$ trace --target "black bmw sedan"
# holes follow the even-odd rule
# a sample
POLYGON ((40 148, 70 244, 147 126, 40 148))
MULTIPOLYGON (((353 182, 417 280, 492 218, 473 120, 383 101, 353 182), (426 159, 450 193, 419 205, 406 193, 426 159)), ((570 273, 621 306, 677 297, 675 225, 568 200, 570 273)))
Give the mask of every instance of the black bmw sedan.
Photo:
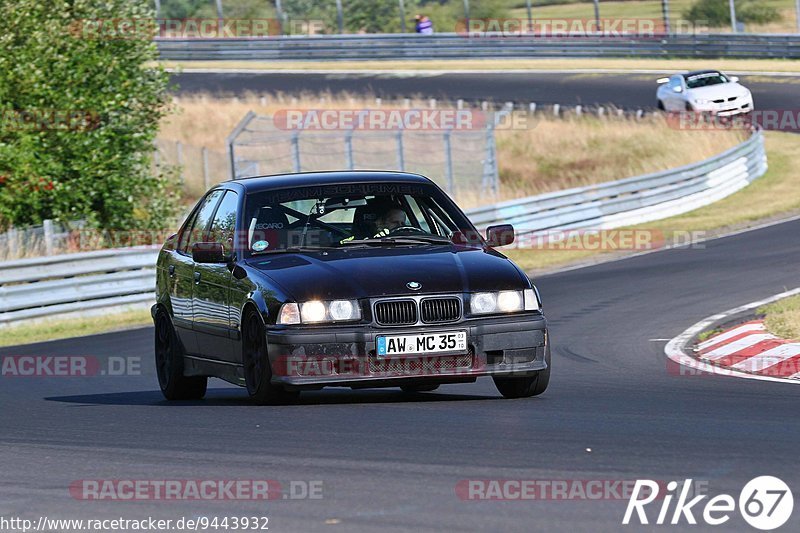
POLYGON ((155 358, 160 386, 167 400, 200 399, 205 395, 208 376, 246 387, 251 399, 263 404, 289 402, 305 390, 330 386, 365 387, 398 387, 407 392, 432 391, 442 384, 470 382, 491 375, 500 393, 507 398, 531 397, 546 391, 550 375, 550 344, 538 293, 522 270, 494 248, 514 242, 514 230, 510 225, 492 226, 482 237, 460 209, 430 179, 409 173, 353 171, 266 176, 226 182, 210 190, 198 203, 180 229, 165 242, 157 262, 157 303, 151 308, 155 326, 155 358))

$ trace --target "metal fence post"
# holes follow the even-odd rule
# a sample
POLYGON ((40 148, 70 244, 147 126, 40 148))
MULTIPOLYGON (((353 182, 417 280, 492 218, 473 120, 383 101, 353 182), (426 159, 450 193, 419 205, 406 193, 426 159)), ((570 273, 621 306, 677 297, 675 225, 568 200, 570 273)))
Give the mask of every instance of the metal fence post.
POLYGON ((468 32, 469 32, 470 24, 470 9, 469 0, 463 0, 464 9, 465 17, 465 27, 466 27, 468 32))
POLYGON ((405 16, 405 9, 404 0, 399 0, 399 7, 401 23, 401 32, 405 34, 407 30, 405 16))
POLYGON ((45 252, 48 257, 54 254, 54 236, 53 223, 51 219, 47 219, 43 221, 44 236, 45 246, 45 252))
POLYGON ((275 0, 276 13, 276 17, 278 21, 278 27, 280 36, 285 34, 283 22, 284 16, 282 7, 281 0, 275 0))
POLYGON ((184 162, 183 153, 183 146, 180 141, 176 141, 176 154, 177 164, 179 168, 179 182, 182 187, 184 184, 184 170, 183 166, 184 162))
POLYGON ((202 155, 203 175, 203 181, 205 190, 208 190, 210 187, 209 164, 208 159, 208 150, 206 147, 202 147, 201 151, 202 155))
POLYGON ((398 129, 396 136, 397 157, 397 161, 398 167, 400 171, 405 171, 404 145, 403 132, 402 124, 398 129))
POLYGON ((219 21, 222 21, 224 17, 223 16, 223 9, 222 0, 215 0, 216 6, 217 16, 219 21))
POLYGON ((301 163, 299 141, 299 129, 293 132, 291 139, 292 149, 293 171, 297 173, 301 172, 301 163))
POLYGON ((595 21, 598 28, 600 28, 600 15, 599 4, 599 0, 594 0, 594 11, 595 21))
POLYGON ((662 0, 662 12, 664 28, 665 35, 671 35, 671 25, 669 17, 669 0, 662 0))
POLYGON ((731 21, 732 32, 735 34, 737 33, 737 28, 736 11, 735 4, 734 0, 729 0, 730 17, 731 21))
POLYGON ((482 185, 482 192, 490 191, 495 196, 499 191, 499 171, 497 162, 496 147, 494 131, 495 118, 487 122, 485 143, 486 147, 486 152, 484 160, 484 167, 482 185))
POLYGON ((446 187, 448 194, 453 195, 454 193, 454 185, 453 166, 451 144, 451 140, 452 130, 449 129, 445 131, 443 136, 445 153, 445 163, 446 187))
POLYGON ((347 169, 352 170, 354 169, 353 148, 352 141, 354 132, 354 128, 346 131, 345 136, 345 164, 347 169))
POLYGON ((11 227, 7 231, 6 236, 7 234, 8 255, 10 259, 18 258, 18 233, 16 228, 11 227))
POLYGON ((337 18, 337 23, 339 35, 344 33, 343 10, 342 4, 342 0, 336 0, 337 18))
POLYGON ((226 139, 226 143, 230 167, 230 179, 234 180, 238 178, 236 170, 235 147, 236 140, 249 124, 257 115, 251 110, 245 115, 226 139))
POLYGON ((160 16, 161 8, 161 4, 160 0, 155 0, 155 17, 158 19, 160 16))

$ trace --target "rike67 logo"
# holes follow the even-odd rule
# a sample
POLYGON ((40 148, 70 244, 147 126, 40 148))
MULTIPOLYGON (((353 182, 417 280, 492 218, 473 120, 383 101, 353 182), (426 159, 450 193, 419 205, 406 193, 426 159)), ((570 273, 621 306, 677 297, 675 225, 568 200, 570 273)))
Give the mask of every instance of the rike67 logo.
POLYGON ((737 508, 743 519, 751 526, 760 530, 773 530, 785 524, 791 516, 793 509, 793 495, 787 484, 780 479, 772 476, 760 476, 749 481, 740 492, 737 502, 732 495, 721 494, 704 501, 709 496, 704 494, 691 497, 692 479, 687 479, 681 484, 673 480, 666 484, 666 493, 658 493, 663 486, 652 480, 637 480, 627 506, 622 524, 627 525, 632 523, 646 525, 652 523, 652 512, 649 517, 644 507, 660 499, 660 508, 654 523, 660 525, 668 524, 675 525, 682 524, 697 525, 699 517, 706 525, 717 526, 727 523, 737 508))

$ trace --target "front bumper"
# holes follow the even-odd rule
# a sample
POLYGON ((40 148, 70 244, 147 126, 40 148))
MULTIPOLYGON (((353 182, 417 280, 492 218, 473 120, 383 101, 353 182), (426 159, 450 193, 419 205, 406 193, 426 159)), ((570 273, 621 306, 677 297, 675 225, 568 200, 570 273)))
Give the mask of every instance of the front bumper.
POLYGON ((472 381, 481 376, 531 376, 547 368, 545 355, 550 348, 545 318, 537 312, 506 317, 496 317, 465 320, 455 324, 405 328, 381 328, 367 325, 321 328, 299 328, 268 331, 268 351, 273 372, 272 382, 293 388, 317 388, 328 385, 347 386, 395 386, 410 382, 449 382, 472 381), (467 331, 468 353, 395 356, 390 358, 381 358, 376 355, 376 335, 405 335, 446 331, 467 331))
POLYGON ((693 105, 695 112, 704 113, 708 113, 716 116, 727 117, 749 113, 753 111, 753 101, 752 97, 740 97, 731 102, 699 104, 694 101, 693 105))

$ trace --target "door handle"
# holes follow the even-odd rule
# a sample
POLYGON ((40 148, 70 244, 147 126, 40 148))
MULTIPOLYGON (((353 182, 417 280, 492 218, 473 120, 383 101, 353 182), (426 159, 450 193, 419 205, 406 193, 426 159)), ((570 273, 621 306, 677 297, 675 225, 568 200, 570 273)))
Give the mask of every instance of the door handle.
POLYGON ((175 265, 169 265, 168 270, 168 271, 170 277, 174 277, 175 273, 175 265))
POLYGON ((199 283, 201 279, 201 273, 199 272, 194 272, 194 277, 195 283, 199 283))

